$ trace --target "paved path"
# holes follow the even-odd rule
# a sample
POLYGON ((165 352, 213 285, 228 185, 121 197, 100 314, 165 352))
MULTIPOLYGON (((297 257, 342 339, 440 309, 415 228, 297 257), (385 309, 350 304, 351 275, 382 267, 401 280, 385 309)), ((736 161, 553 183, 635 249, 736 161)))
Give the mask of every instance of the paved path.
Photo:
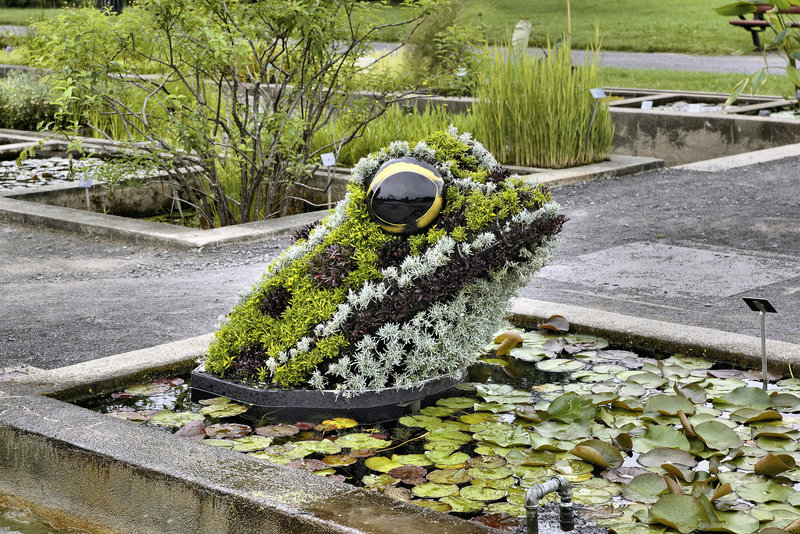
MULTIPOLYGON (((703 56, 669 53, 646 53, 602 51, 600 65, 604 67, 615 67, 635 69, 649 69, 714 72, 725 73, 753 73, 768 64, 771 73, 782 74, 785 63, 779 56, 772 54, 766 57, 760 54, 717 56, 703 56)), ((387 43, 374 43, 374 48, 379 51, 387 51, 396 48, 397 44, 387 43)), ((584 63, 586 55, 584 51, 574 50, 573 55, 573 63, 584 63)), ((531 53, 538 53, 538 49, 530 48, 531 53)))

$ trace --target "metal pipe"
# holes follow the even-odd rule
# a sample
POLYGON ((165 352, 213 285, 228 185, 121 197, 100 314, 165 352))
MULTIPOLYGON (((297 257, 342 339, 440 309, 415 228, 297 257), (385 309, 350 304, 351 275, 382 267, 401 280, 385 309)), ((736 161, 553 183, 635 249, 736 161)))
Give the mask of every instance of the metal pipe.
POLYGON ((539 500, 549 493, 558 492, 560 498, 559 515, 560 526, 563 531, 570 531, 574 529, 574 511, 572 503, 572 485, 564 476, 558 476, 539 484, 537 484, 528 489, 525 501, 527 530, 528 534, 538 534, 539 528, 538 524, 539 500))

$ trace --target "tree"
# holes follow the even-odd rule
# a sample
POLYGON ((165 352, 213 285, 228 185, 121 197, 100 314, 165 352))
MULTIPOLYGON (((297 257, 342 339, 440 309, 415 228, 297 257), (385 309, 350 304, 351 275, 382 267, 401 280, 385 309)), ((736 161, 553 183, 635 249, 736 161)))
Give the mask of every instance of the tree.
POLYGON ((140 0, 118 15, 104 15, 93 9, 66 10, 62 15, 38 24, 30 48, 30 63, 49 70, 50 81, 57 90, 64 120, 74 133, 87 126, 98 135, 125 140, 137 164, 160 168, 182 188, 186 202, 195 208, 205 226, 227 225, 283 215, 292 212, 298 192, 316 168, 319 155, 357 135, 389 105, 408 96, 384 85, 378 95, 359 91, 368 75, 361 59, 371 50, 369 42, 382 29, 399 25, 409 34, 446 0, 406 0, 406 21, 379 23, 382 5, 351 0, 140 0), (312 149, 313 135, 331 121, 341 120, 344 113, 348 119, 346 132, 326 146, 312 149))

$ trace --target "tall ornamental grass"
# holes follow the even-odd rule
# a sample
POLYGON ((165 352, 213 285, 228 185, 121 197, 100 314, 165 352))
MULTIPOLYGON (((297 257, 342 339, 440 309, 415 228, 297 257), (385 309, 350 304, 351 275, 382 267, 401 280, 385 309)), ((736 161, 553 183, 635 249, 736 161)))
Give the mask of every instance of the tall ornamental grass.
POLYGON ((477 88, 475 112, 477 138, 505 164, 552 168, 563 168, 607 160, 613 136, 613 126, 608 109, 607 98, 600 101, 589 133, 594 103, 590 90, 598 86, 598 59, 596 47, 593 54, 587 54, 587 64, 573 67, 568 46, 553 47, 548 47, 545 55, 540 58, 528 53, 512 53, 508 46, 509 54, 498 53, 487 65, 477 88))

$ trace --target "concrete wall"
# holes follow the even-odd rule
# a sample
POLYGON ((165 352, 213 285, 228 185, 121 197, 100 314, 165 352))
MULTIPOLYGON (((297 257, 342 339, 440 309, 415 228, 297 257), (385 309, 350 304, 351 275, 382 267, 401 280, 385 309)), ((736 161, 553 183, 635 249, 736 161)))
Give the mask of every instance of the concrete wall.
POLYGON ((688 113, 653 111, 645 111, 637 109, 611 108, 611 114, 615 127, 612 151, 617 154, 656 157, 664 160, 668 166, 710 159, 800 142, 800 120, 704 113, 688 113))

